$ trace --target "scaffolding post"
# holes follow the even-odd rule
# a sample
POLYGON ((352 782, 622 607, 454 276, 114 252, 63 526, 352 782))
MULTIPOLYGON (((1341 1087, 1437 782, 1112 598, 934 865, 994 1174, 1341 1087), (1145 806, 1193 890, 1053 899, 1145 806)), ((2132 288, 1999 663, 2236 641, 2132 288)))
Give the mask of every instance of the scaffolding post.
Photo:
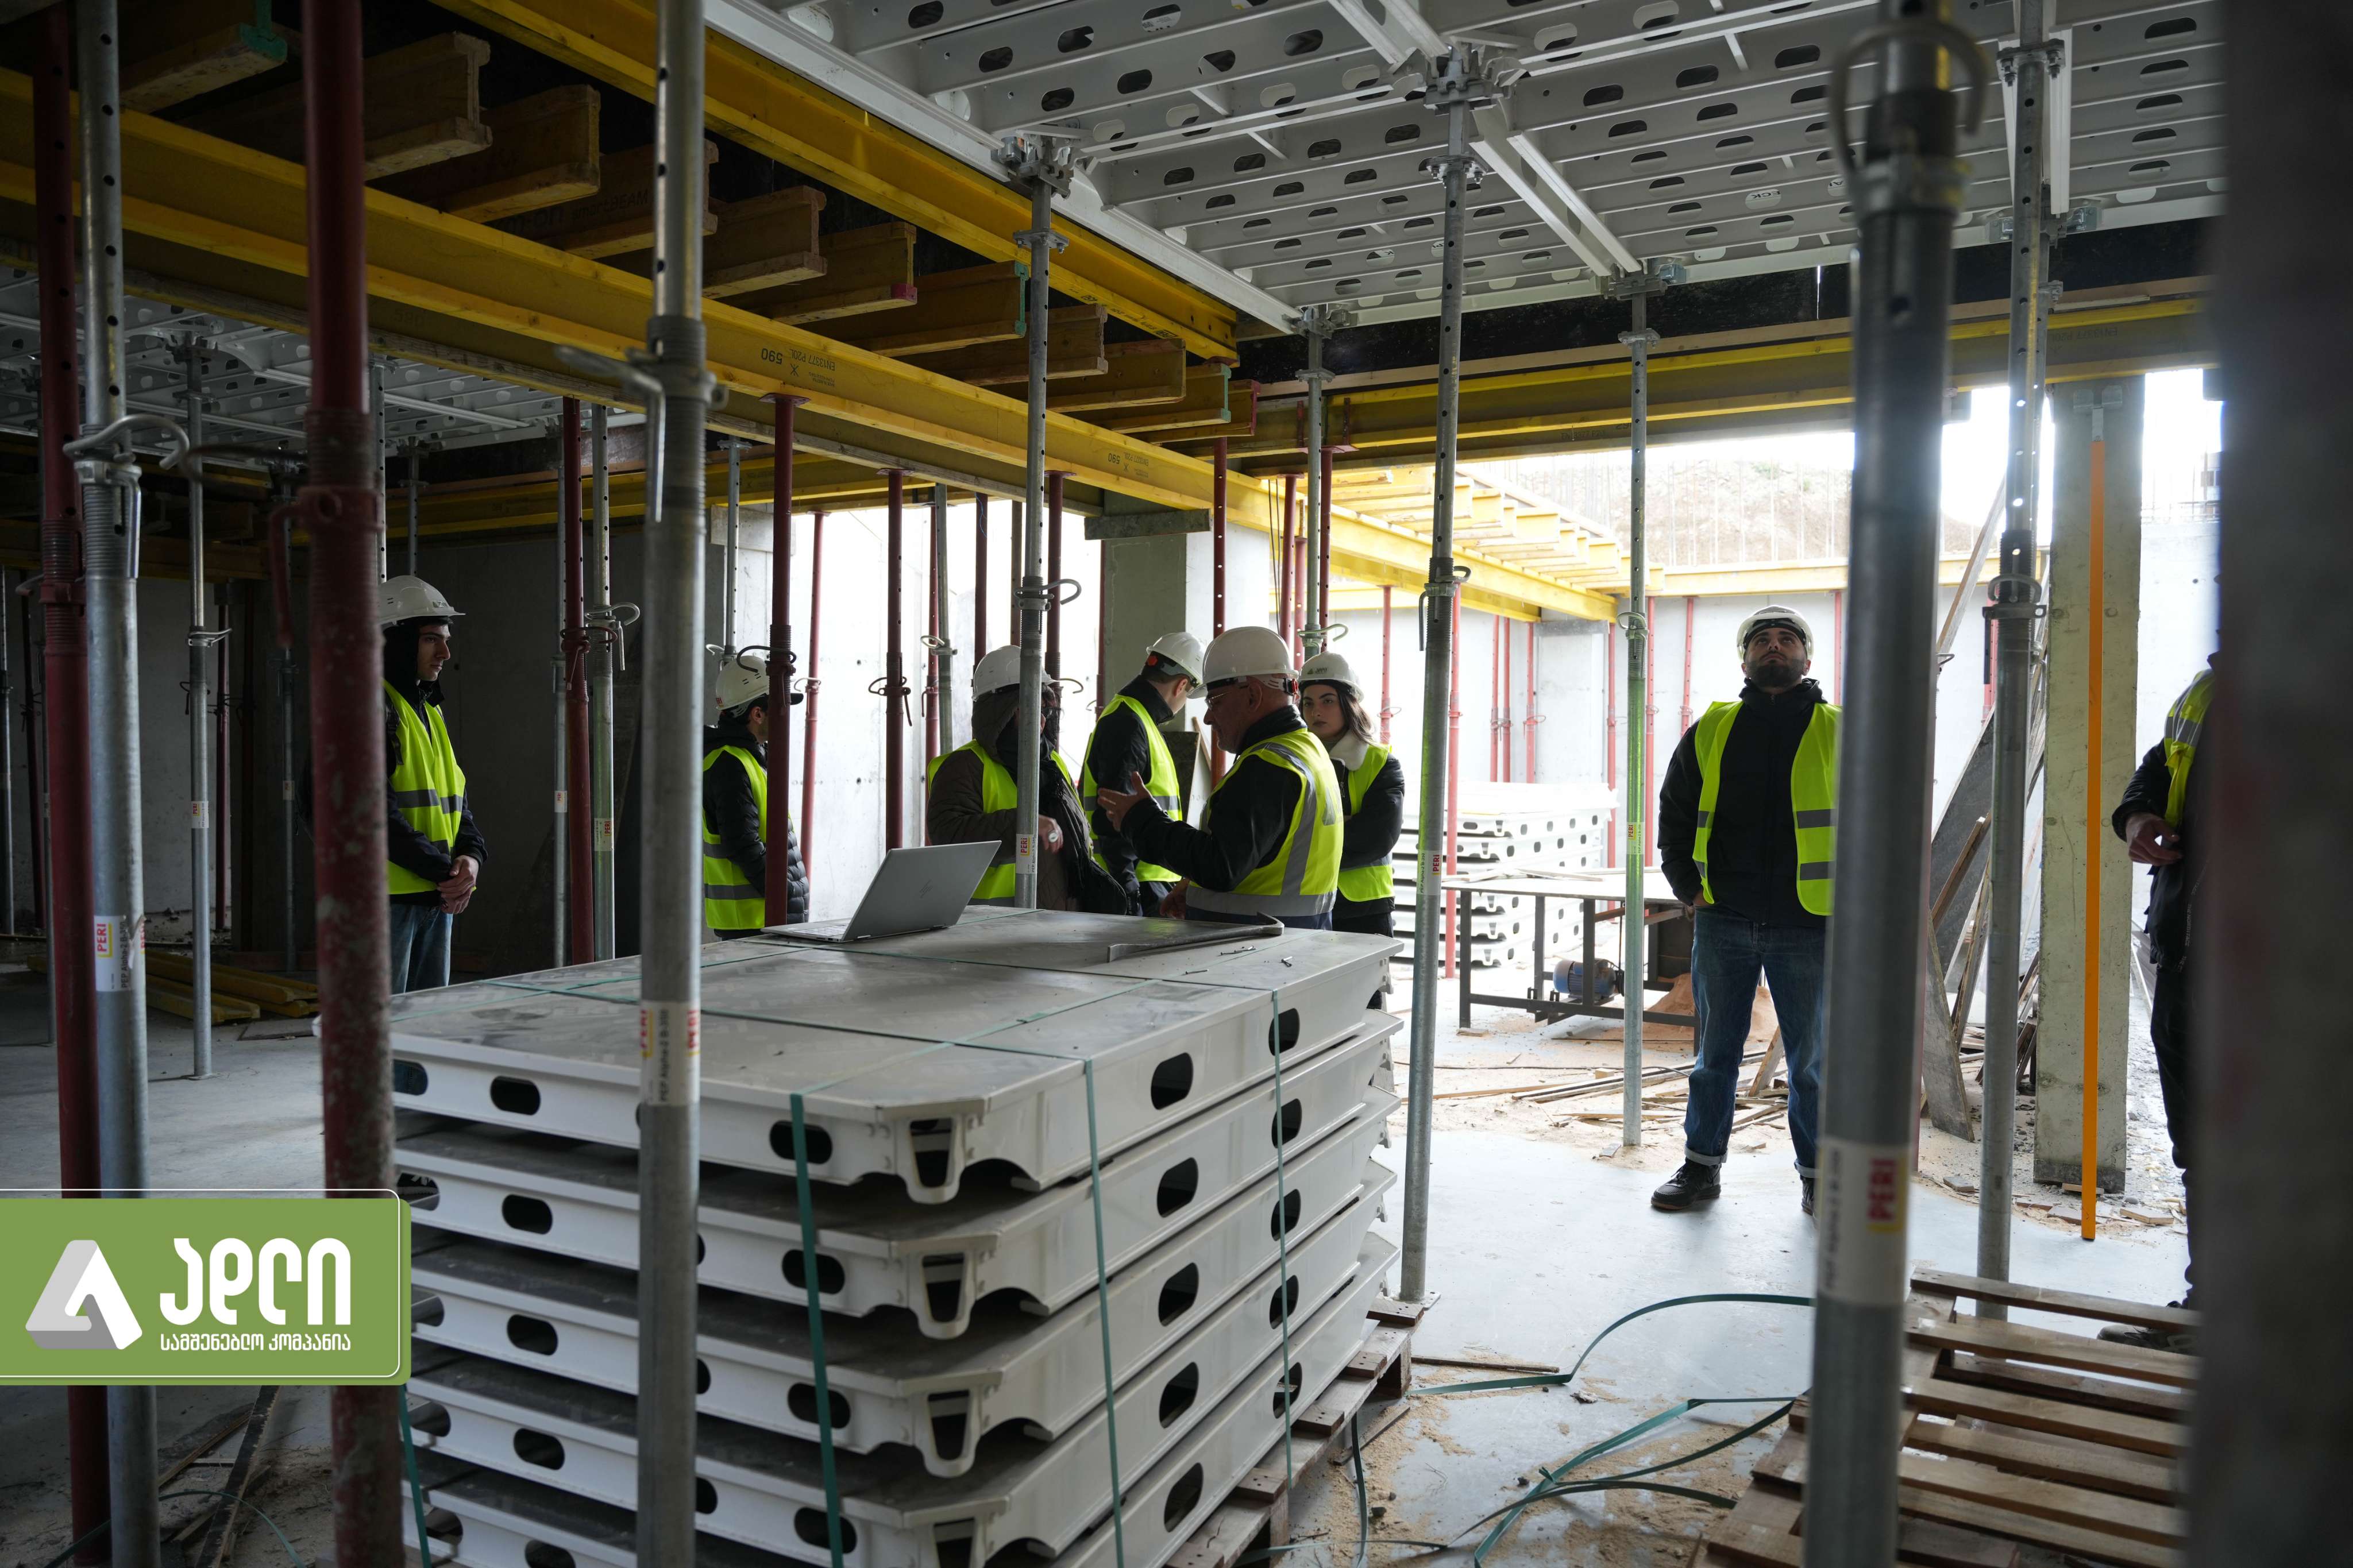
POLYGON ((1647 924, 1644 916, 1649 729, 1648 662, 1649 627, 1646 542, 1647 394, 1648 356, 1659 335, 1646 322, 1647 300, 1662 286, 1659 279, 1647 272, 1619 279, 1615 290, 1629 300, 1632 323, 1620 340, 1630 352, 1630 570, 1628 606, 1619 616, 1627 639, 1629 723, 1627 727, 1623 816, 1625 896, 1620 916, 1623 1014, 1621 1145, 1633 1148, 1641 1144, 1647 924))
POLYGON ((1051 589, 1043 572, 1050 273, 1052 255, 1067 246, 1051 229, 1053 196, 1067 194, 1075 164, 1075 145, 1070 142, 1027 133, 1008 137, 996 156, 1015 184, 1026 187, 1031 202, 1030 227, 1013 237, 1029 255, 1029 290, 1025 307, 1028 335, 1027 448, 1018 603, 1021 679, 1018 730, 1015 881, 1015 907, 1037 908, 1037 846, 1041 780, 1039 774, 1047 606, 1051 589))
POLYGON ((933 498, 933 527, 931 539, 932 659, 932 695, 936 737, 936 754, 944 755, 955 748, 953 738, 955 710, 953 679, 955 650, 950 638, 950 595, 948 557, 949 493, 944 484, 934 484, 933 498))
MULTIPOLYGON (((185 639, 188 658, 187 710, 189 722, 190 834, 193 1078, 212 1077, 212 901, 210 677, 213 647, 224 635, 208 631, 205 562, 205 486, 191 482, 188 494, 190 626, 185 639)), ((185 378, 185 428, 191 447, 201 447, 204 439, 203 353, 192 337, 180 345, 185 378)))
POLYGON ((742 491, 741 463, 744 442, 732 437, 724 443, 727 467, 727 489, 722 581, 722 641, 725 658, 732 658, 739 650, 736 624, 737 574, 741 546, 742 491))
POLYGON ((974 558, 975 562, 974 647, 976 661, 989 651, 987 634, 987 605, 990 589, 987 507, 988 498, 985 492, 976 491, 974 495, 974 558))
POLYGON ((818 704, 821 687, 818 672, 822 597, 822 576, 825 512, 817 510, 812 515, 808 637, 807 674, 802 678, 805 707, 799 826, 802 837, 804 877, 809 879, 814 900, 814 806, 818 704))
POLYGON ((794 480, 793 458, 797 409, 805 399, 783 393, 771 395, 776 435, 772 540, 771 615, 769 634, 769 737, 766 754, 768 816, 766 823, 764 902, 767 924, 785 924, 789 913, 790 864, 785 852, 791 830, 791 686, 796 673, 790 616, 794 480))
MULTIPOLYGON (((570 856, 571 793, 567 665, 569 572, 565 555, 571 514, 559 477, 557 525, 554 531, 554 624, 555 632, 551 662, 552 771, 551 884, 552 888, 551 966, 560 968, 566 963, 574 893, 570 856)), ((557 468, 562 469, 567 447, 559 423, 557 468)))
POLYGON ((1880 22, 1857 31, 1832 62, 1827 96, 1831 143, 1857 209, 1853 363, 1855 450, 1849 574, 1854 655, 1840 738, 1836 875, 1840 902, 1860 918, 1832 921, 1828 936, 1812 1414, 1807 1442, 1810 1527, 1802 1542, 1805 1568, 1880 1568, 1896 1556, 1907 1200, 1917 1112, 1915 1051, 1923 1013, 1936 581, 1941 514, 1940 477, 1954 267, 1952 237, 1964 184, 1950 79, 1964 71, 1973 81, 1969 125, 1982 101, 1986 65, 1973 39, 1948 20, 1947 3, 1883 0, 1880 22), (1864 52, 1878 63, 1859 168, 1848 143, 1845 89, 1864 52))
MULTIPOLYGON (((35 795, 37 835, 45 848, 52 1023, 56 1044, 60 1190, 92 1196, 102 1184, 93 988, 95 950, 81 935, 92 929, 87 636, 82 613, 80 490, 65 445, 79 435, 75 231, 72 10, 57 4, 39 17, 40 50, 35 69, 33 142, 40 331, 42 708, 41 774, 35 795)), ((109 1389, 86 1385, 66 1389, 72 1531, 79 1541, 110 1520, 109 1389)), ((84 1546, 78 1561, 98 1563, 101 1548, 84 1546)))
POLYGON ((5 933, 13 938, 19 931, 16 898, 16 842, 14 829, 16 797, 14 784, 14 729, 16 703, 8 651, 15 585, 13 571, 0 571, 0 898, 5 898, 5 933))
MULTIPOLYGON (((2043 300, 2052 237, 2044 143, 2049 81, 2063 67, 2058 41, 2046 37, 2046 0, 2017 0, 2018 42, 2001 52, 2000 67, 2015 86, 2010 248, 2010 430, 2006 510, 1998 572, 1984 615, 1994 623, 1995 656, 1990 843, 1989 931, 1986 954, 1985 1034, 1977 1274, 2005 1280, 2010 1275, 2018 1049, 2018 994, 2022 936, 2029 724, 2033 686, 2033 622, 2041 612, 2036 549, 2045 349, 2043 300)), ((2006 1319, 2009 1309, 2000 1302, 1979 1301, 1978 1316, 2006 1319)))
POLYGON ((905 700, 908 691, 902 641, 903 601, 903 535, 904 469, 885 469, 888 485, 886 539, 886 643, 884 674, 869 688, 884 699, 884 841, 886 848, 899 848, 904 844, 905 776, 902 727, 906 721, 905 700))
POLYGON ((585 535, 582 501, 582 433, 579 399, 567 397, 562 401, 559 546, 564 582, 562 647, 565 676, 561 709, 565 718, 566 832, 557 850, 568 862, 570 958, 577 963, 590 961, 596 948, 596 891, 591 702, 587 679, 588 630, 585 535))
POLYGON ((421 473, 421 458, 424 443, 420 440, 411 440, 405 447, 404 486, 406 507, 406 574, 411 575, 419 575, 419 536, 422 485, 421 473))
POLYGON ((714 382, 707 368, 701 289, 706 35, 703 0, 659 0, 657 10, 655 312, 648 326, 651 374, 659 389, 658 509, 649 513, 644 548, 647 603, 639 773, 646 781, 640 860, 642 926, 639 1174, 637 1561, 652 1563, 691 1563, 696 1552, 697 1239, 700 1121, 701 729, 703 720, 704 433, 714 382))
MULTIPOLYGON (((1317 613, 1317 564, 1321 557, 1322 521, 1324 515, 1324 447, 1325 416, 1324 384, 1329 374, 1324 367, 1324 337, 1337 313, 1331 305, 1314 305, 1301 312, 1300 329, 1307 340, 1308 361, 1302 377, 1307 387, 1304 467, 1307 482, 1303 552, 1296 595, 1301 664, 1321 652, 1324 635, 1317 613)), ((1443 456, 1442 443, 1440 461, 1451 470, 1451 460, 1443 456)))
MULTIPOLYGON (((623 633, 612 605, 609 443, 609 407, 601 402, 593 405, 590 417, 590 507, 586 565, 588 614, 600 634, 590 641, 587 652, 590 711, 590 810, 592 814, 594 959, 616 957, 617 937, 615 860, 616 779, 614 679, 617 651, 623 633)), ((412 446, 412 496, 415 457, 412 446)))
MULTIPOLYGON (((1472 46, 1457 44, 1430 71, 1427 104, 1445 116, 1448 149, 1421 166, 1442 184, 1444 206, 1430 565, 1421 605, 1426 630, 1419 817, 1416 848, 1415 924, 1403 1231, 1398 1295, 1410 1302, 1425 1299, 1440 955, 1438 825, 1448 816, 1449 705, 1454 669, 1459 584, 1453 555, 1453 500, 1461 358, 1465 194, 1479 184, 1482 172, 1468 145, 1472 110, 1500 100, 1501 88, 1472 46)), ((1321 443, 1320 409, 1312 416, 1310 463, 1321 443)), ((1320 372, 1320 338, 1310 333, 1312 362, 1320 372)), ((1311 383, 1311 408, 1320 404, 1320 382, 1311 383)), ((1317 510, 1311 494, 1311 529, 1317 510)))

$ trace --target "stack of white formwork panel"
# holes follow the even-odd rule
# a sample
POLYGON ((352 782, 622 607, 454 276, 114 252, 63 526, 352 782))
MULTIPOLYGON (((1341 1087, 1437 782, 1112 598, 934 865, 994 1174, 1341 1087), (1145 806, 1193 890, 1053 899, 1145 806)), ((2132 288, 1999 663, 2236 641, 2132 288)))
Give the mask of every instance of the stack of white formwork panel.
MULTIPOLYGON (((1456 865, 1461 873, 1601 869, 1609 864, 1612 801, 1601 785, 1480 783, 1464 784, 1457 813, 1456 865)), ((1458 901, 1456 935, 1460 942, 1461 919, 1469 917, 1472 969, 1526 966, 1533 956, 1533 905, 1526 900, 1476 891, 1458 901)), ((1411 936, 1419 826, 1409 800, 1405 827, 1395 852, 1398 935, 1411 936)), ((1547 901, 1546 933, 1546 955, 1572 953, 1582 937, 1582 909, 1566 900, 1547 901)), ((1443 866, 1443 828, 1438 850, 1443 866)))
MULTIPOLYGON (((1391 1018, 1366 1009, 1394 943, 1357 936, 977 909, 957 928, 840 948, 768 936, 703 950, 702 1177, 699 1220, 698 1562, 744 1566, 832 1562, 822 1436, 831 1435, 842 1563, 855 1568, 978 1568, 1004 1555, 1073 1568, 1159 1568, 1251 1467, 1282 1463, 1286 1407, 1310 1405, 1356 1352, 1395 1249, 1370 1231, 1391 1175, 1373 1156, 1392 1106, 1391 1018), (792 1149, 797 1096, 813 1201, 804 1231, 792 1149), (807 1300, 811 1256, 823 1319, 824 1408, 807 1300)), ((638 1050, 636 965, 624 960, 396 998, 397 1167, 417 1223, 414 1410, 437 1560, 491 1568, 635 1563, 638 1050)))

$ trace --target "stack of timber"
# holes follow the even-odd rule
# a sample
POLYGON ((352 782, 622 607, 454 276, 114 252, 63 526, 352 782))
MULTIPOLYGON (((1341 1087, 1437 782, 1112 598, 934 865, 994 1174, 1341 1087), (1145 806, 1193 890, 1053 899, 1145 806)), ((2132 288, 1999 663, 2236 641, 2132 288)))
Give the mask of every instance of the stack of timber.
MULTIPOLYGON (((1163 1568, 1258 1473, 1283 1474, 1285 1428, 1324 1442, 1383 1375, 1402 1376, 1403 1332, 1373 1318, 1394 1248, 1371 1231, 1391 1174, 1373 1156, 1394 1098, 1389 1057, 1397 1022, 1365 1006, 1395 944, 1362 936, 976 908, 955 928, 840 948, 778 933, 704 949, 696 1560, 735 1566, 828 1562, 837 1533, 845 1562, 978 1568, 1011 1551, 1059 1568, 1163 1568)), ((410 1394, 435 1562, 633 1564, 636 1488, 638 965, 625 959, 394 999, 398 1177, 417 1225, 416 1350, 410 1394)))
MULTIPOLYGON (((2075 1562, 2161 1568, 2179 1562, 2186 1533, 2180 1469, 2199 1364, 2193 1355, 2110 1343, 2092 1337, 2092 1324, 2115 1323, 2193 1334, 2193 1312, 1927 1270, 1912 1279, 1904 1373, 1906 1415, 1899 1459, 1901 1524, 1897 1562, 1948 1568, 2052 1568, 2075 1562), (1960 1300, 2081 1320, 2086 1332, 2062 1331, 1961 1312, 1960 1300)), ((1706 1531, 1701 1563, 1708 1568, 1794 1568, 1800 1563, 1806 1481, 1803 1403, 1789 1432, 1757 1467, 1750 1489, 1706 1531)))
MULTIPOLYGON (((1484 783, 1463 784, 1456 815, 1455 865, 1462 871, 1599 870, 1608 865, 1610 805, 1599 786, 1484 783)), ((1533 954, 1531 909, 1528 900, 1496 894, 1458 895, 1458 918, 1471 918, 1472 966, 1474 970, 1527 965, 1533 954)), ((1413 930, 1419 822, 1410 791, 1404 830, 1394 852, 1398 934, 1409 937, 1413 930)), ((1546 906, 1546 955, 1574 954, 1582 938, 1581 907, 1567 900, 1555 900, 1546 906)), ((1441 832, 1437 852, 1441 869, 1445 862, 1446 843, 1441 832)))
MULTIPOLYGON (((211 1021, 216 1024, 255 1020, 266 1014, 286 1017, 309 1017, 319 1012, 318 989, 311 983, 215 963, 211 969, 211 1021)), ((169 950, 148 949, 146 993, 149 1006, 191 1020, 195 1017, 195 965, 191 960, 169 950)), ((37 952, 27 956, 27 966, 37 973, 47 973, 47 952, 37 952)))

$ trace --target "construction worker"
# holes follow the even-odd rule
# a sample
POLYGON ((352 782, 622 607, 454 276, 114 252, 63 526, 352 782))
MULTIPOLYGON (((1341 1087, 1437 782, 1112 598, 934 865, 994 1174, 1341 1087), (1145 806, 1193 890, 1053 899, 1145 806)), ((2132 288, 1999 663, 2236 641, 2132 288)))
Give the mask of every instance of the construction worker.
POLYGON ((461 614, 434 587, 414 575, 400 575, 379 584, 388 801, 387 840, 391 990, 396 994, 448 984, 453 918, 466 910, 476 889, 488 853, 467 796, 466 781, 442 714, 439 679, 452 654, 451 623, 461 614))
MULTIPOLYGON (((1015 898, 1021 648, 1010 644, 986 654, 974 668, 971 742, 938 758, 928 772, 927 840, 934 844, 997 840, 1000 853, 976 889, 974 902, 1008 905, 1015 898)), ((1050 679, 1042 684, 1036 904, 1040 909, 1127 914, 1132 907, 1125 890, 1095 861, 1087 820, 1058 741, 1062 692, 1050 679)))
MULTIPOLYGON (((766 903, 766 850, 770 824, 765 750, 769 733, 769 674, 766 661, 754 654, 739 652, 723 665, 714 680, 714 699, 720 710, 718 722, 704 729, 702 768, 702 879, 705 923, 717 940, 752 936, 768 925, 801 923, 807 919, 807 885, 796 834, 786 815, 784 850, 788 859, 786 908, 771 911, 766 903)), ((793 693, 790 702, 804 700, 802 694, 793 693)))
POLYGON ((1406 784, 1402 768, 1388 747, 1374 742, 1374 723, 1364 704, 1362 688, 1345 657, 1326 650, 1307 660, 1302 670, 1300 708, 1306 725, 1324 745, 1343 783, 1344 833, 1333 925, 1335 930, 1385 937, 1394 936, 1393 852, 1401 832, 1406 784))
MULTIPOLYGON (((1182 819, 1183 803, 1176 768, 1162 729, 1198 695, 1203 661, 1202 644, 1189 633, 1177 632, 1159 638, 1148 647, 1141 671, 1103 710, 1088 744, 1079 788, 1082 801, 1095 802, 1099 780, 1120 781, 1138 773, 1165 815, 1182 819)), ((1095 805, 1090 816, 1097 861, 1127 890, 1139 915, 1158 915, 1164 896, 1178 879, 1174 871, 1139 859, 1134 847, 1095 805)))
POLYGON ((1154 799, 1144 778, 1132 771, 1126 790, 1105 786, 1096 798, 1114 827, 1124 833, 1146 860, 1173 868, 1187 880, 1164 901, 1163 911, 1203 921, 1253 924, 1271 917, 1299 928, 1330 930, 1337 894, 1342 837, 1340 788, 1331 759, 1293 705, 1296 686, 1285 643, 1268 627, 1248 626, 1227 631, 1210 643, 1204 659, 1208 722, 1220 747, 1236 759, 1209 799, 1199 828, 1169 817, 1154 799))
POLYGON ((1658 802, 1660 863, 1679 898, 1695 911, 1692 962, 1699 1060, 1689 1080, 1683 1164, 1651 1199, 1657 1208, 1678 1211, 1717 1197, 1759 973, 1770 990, 1778 1019, 1789 1085, 1788 1121, 1806 1214, 1813 1212, 1827 924, 1832 903, 1839 710, 1808 678, 1814 640, 1804 618, 1783 605, 1766 605, 1740 623, 1736 642, 1746 680, 1738 700, 1713 704, 1682 739, 1670 763, 1658 802))
MULTIPOLYGON (((2173 1162, 2183 1174, 2190 1258, 2184 1277, 2190 1289, 2175 1306, 2195 1310, 2194 1247, 2196 1206, 2189 1173, 2196 1118, 2190 1075, 2190 958, 2204 867, 2200 823, 2210 788, 2207 773, 2193 767, 2218 686, 2211 656, 2208 667, 2182 692, 2168 713, 2162 739, 2148 750, 2111 816, 2113 828, 2126 843, 2131 861, 2153 868, 2145 926, 2155 975, 2149 1011, 2149 1024, 2173 1162)), ((2119 1329, 2102 1330, 2101 1338, 2165 1349, 2186 1350, 2185 1338, 2174 1331, 2119 1329)))

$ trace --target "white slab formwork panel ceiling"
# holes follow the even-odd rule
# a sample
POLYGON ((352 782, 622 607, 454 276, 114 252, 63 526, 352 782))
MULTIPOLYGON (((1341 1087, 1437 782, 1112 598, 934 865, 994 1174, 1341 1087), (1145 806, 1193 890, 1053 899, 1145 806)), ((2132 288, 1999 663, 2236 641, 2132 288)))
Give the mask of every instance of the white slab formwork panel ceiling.
MULTIPOLYGON (((740 1112, 735 1132, 707 1145, 698 1213, 698 1561, 744 1566, 828 1561, 828 1490, 819 1437, 833 1439, 844 1562, 853 1568, 975 1568, 1008 1552, 1056 1563, 1159 1568, 1252 1465, 1281 1462, 1284 1412, 1319 1398, 1360 1345, 1396 1249, 1371 1231, 1393 1174, 1373 1158, 1396 1104, 1391 1054, 1399 1021, 1366 1006, 1397 944, 1333 933, 979 910, 961 927, 841 949, 767 938, 705 948, 705 1116, 740 1112), (807 1135, 827 1132, 833 1158, 806 1195, 773 1150, 778 1103, 801 1094, 807 1135), (810 1283, 827 1320, 822 1370, 807 1318, 810 1283), (1124 1547, 1110 1530, 1114 1431, 1124 1547), (1085 1152, 1090 1062, 1100 1159, 1085 1152), (1077 1162, 1041 1127, 1076 1125, 1077 1162)), ((401 1003, 396 1164, 418 1228, 414 1414, 440 1561, 485 1568, 543 1568, 552 1549, 582 1563, 629 1564, 637 1485, 638 1176, 607 1025, 637 1012, 631 960, 468 985, 401 1003)))
MULTIPOLYGON (((712 25, 913 133, 981 166, 1005 135, 1039 131, 1075 138, 1089 163, 1067 206, 1072 216, 1265 321, 1284 325, 1304 306, 1339 303, 1368 321, 1436 314, 1440 188, 1421 164, 1443 142, 1443 121, 1421 105, 1419 61, 1459 42, 1476 45, 1517 77, 1504 103, 1477 114, 1472 140, 1486 171, 1466 228, 1468 306, 1593 293, 1597 274, 1672 263, 1694 279, 1841 262, 1855 233, 1830 142, 1826 84, 1842 47, 1876 16, 1876 0, 715 0, 712 25)), ((2065 192, 2082 226, 2114 226, 2217 213, 2222 180, 2221 0, 2056 0, 2051 23, 2068 48, 2065 192)), ((1997 78, 1982 124, 1962 142, 1970 168, 1959 242, 1982 244, 2008 203, 2010 162, 1997 78)), ((1971 0, 1955 16, 1994 54, 2015 26, 2009 4, 1971 0)), ((1848 102, 1868 104, 1874 63, 1857 62, 1848 102)))

